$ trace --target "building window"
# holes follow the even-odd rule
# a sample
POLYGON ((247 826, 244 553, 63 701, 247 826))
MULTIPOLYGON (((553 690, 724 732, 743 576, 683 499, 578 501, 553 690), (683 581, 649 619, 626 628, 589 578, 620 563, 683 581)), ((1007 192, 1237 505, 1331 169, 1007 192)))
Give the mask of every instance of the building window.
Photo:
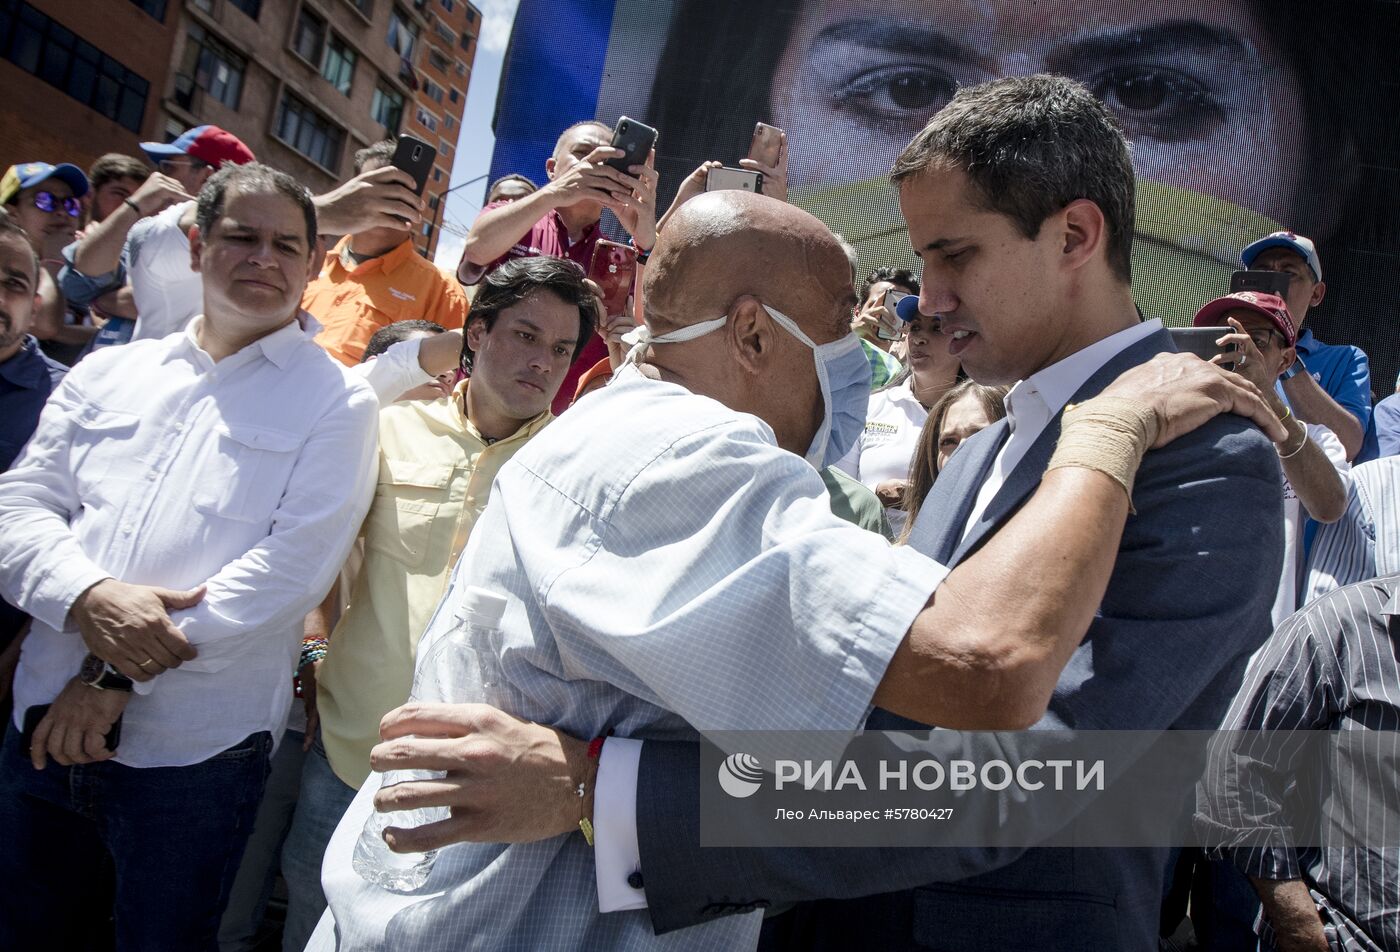
POLYGON ((436 182, 441 181, 442 176, 440 168, 434 167, 433 170, 433 181, 436 182))
POLYGON ((450 45, 455 45, 458 40, 457 34, 447 27, 441 20, 434 18, 434 29, 438 36, 450 45))
POLYGON ((460 95, 458 90, 454 88, 449 88, 449 101, 454 104, 458 102, 460 98, 460 95))
POLYGON ((451 13, 453 12, 455 5, 454 0, 440 0, 442 6, 446 12, 451 13))
POLYGON ((434 48, 428 49, 428 59, 433 68, 445 73, 449 70, 450 64, 448 58, 434 48))
POLYGON ((440 154, 446 158, 450 158, 453 151, 453 144, 445 140, 442 140, 440 144, 440 154))
POLYGON ((397 51, 401 58, 411 61, 418 35, 418 26, 402 9, 396 6, 391 12, 387 37, 387 42, 390 47, 397 51))
POLYGON ((195 89, 202 89, 213 99, 234 110, 238 110, 246 68, 246 59, 215 37, 209 35, 202 27, 192 24, 188 29, 188 36, 181 69, 176 75, 175 100, 184 109, 196 112, 195 89))
POLYGON ((334 173, 338 166, 345 132, 327 120, 293 93, 284 90, 276 125, 276 136, 287 145, 322 167, 334 173))
POLYGON ((158 22, 163 23, 165 17, 166 7, 166 0, 131 0, 131 2, 158 22))
POLYGON ((478 17, 478 13, 476 9, 468 3, 466 6, 466 22, 470 25, 474 25, 477 21, 478 17))
POLYGON ((321 63, 326 34, 326 26, 325 21, 309 9, 303 6, 299 12, 298 19, 294 30, 292 46, 295 53, 303 59, 314 66, 321 63))
POLYGON ((139 132, 149 92, 149 82, 27 3, 9 2, 0 7, 0 37, 9 40, 3 45, 4 56, 20 68, 133 132, 139 132))
POLYGON ((240 10, 254 20, 258 19, 262 0, 227 0, 228 4, 240 10))
POLYGON ((362 14, 367 18, 372 18, 374 0, 350 0, 353 6, 362 14))
POLYGON ((460 45, 463 50, 470 50, 472 41, 475 37, 469 32, 464 32, 461 36, 460 45))
POLYGON ((351 91, 354 69, 357 57, 356 53, 342 37, 332 34, 327 43, 321 72, 324 78, 343 94, 349 96, 351 91))
POLYGON ((468 73, 468 66, 463 62, 459 61, 456 65, 456 71, 459 76, 465 77, 468 73))
POLYGON ((450 130, 455 127, 456 122, 455 118, 449 113, 444 115, 443 120, 443 125, 445 130, 450 130))
POLYGON ((371 110, 372 118, 384 126, 388 135, 397 135, 402 119, 404 100, 400 93, 381 82, 375 87, 371 110))
POLYGON ((415 111, 415 117, 418 122, 430 131, 436 132, 438 123, 437 118, 422 107, 418 106, 415 111))
POLYGON ((442 104, 444 99, 444 89, 425 76, 423 86, 423 91, 426 96, 438 104, 442 104))

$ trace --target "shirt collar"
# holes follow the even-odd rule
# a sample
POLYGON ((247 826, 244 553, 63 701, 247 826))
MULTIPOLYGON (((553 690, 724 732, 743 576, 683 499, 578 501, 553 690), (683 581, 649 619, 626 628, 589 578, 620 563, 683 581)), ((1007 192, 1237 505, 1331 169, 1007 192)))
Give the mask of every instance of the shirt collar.
POLYGON ((492 447, 514 442, 527 440, 532 437, 555 417, 548 408, 539 415, 527 421, 509 436, 492 441, 483 436, 467 415, 465 411, 466 394, 470 383, 470 377, 459 382, 454 389, 451 398, 452 407, 465 432, 488 447, 492 447))
POLYGON ((18 352, 0 364, 0 376, 16 386, 26 389, 39 389, 42 384, 49 380, 49 369, 40 350, 37 339, 27 334, 18 352))
POLYGON ((1131 345, 1161 330, 1161 320, 1155 319, 1139 323, 1100 340, 1033 374, 1013 387, 1006 397, 1007 414, 1011 428, 1015 430, 1018 411, 1024 420, 1032 408, 1046 420, 1062 411, 1078 390, 1107 362, 1131 345))
POLYGON ((357 264, 347 254, 353 236, 347 235, 341 239, 328 257, 331 266, 338 269, 351 277, 359 277, 378 269, 386 274, 398 269, 415 251, 411 236, 405 238, 402 243, 384 254, 357 264))
POLYGON ((1395 584, 1388 585, 1389 590, 1389 594, 1381 610, 1382 614, 1388 616, 1393 616, 1400 615, 1400 580, 1392 579, 1390 581, 1395 584))
POLYGON ((577 240, 570 239, 568 226, 559 212, 557 209, 550 211, 558 230, 565 251, 586 243, 598 232, 602 220, 596 221, 584 229, 577 240))
POLYGON ((1296 351, 1299 356, 1305 356, 1311 353, 1317 346, 1317 342, 1315 338, 1311 333, 1310 329, 1304 328, 1298 335, 1295 345, 1296 351))
MULTIPOLYGON (((258 352, 280 369, 286 369, 297 347, 310 336, 320 329, 320 325, 310 313, 303 310, 298 312, 297 319, 258 339, 225 360, 236 360, 242 356, 258 352)), ((198 343, 197 330, 204 317, 201 313, 188 323, 184 331, 185 343, 208 363, 211 368, 215 365, 198 343)))

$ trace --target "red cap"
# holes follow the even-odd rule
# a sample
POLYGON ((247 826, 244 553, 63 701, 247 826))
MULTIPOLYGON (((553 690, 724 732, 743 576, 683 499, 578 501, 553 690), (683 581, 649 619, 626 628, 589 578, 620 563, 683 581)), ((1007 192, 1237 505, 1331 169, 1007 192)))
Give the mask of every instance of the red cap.
POLYGON ((1297 329, 1284 300, 1276 295, 1243 290, 1210 301, 1199 310, 1193 320, 1193 326, 1202 327, 1225 326, 1224 315, 1231 311, 1241 309, 1251 311, 1269 319, 1286 340, 1288 346, 1293 346, 1297 339, 1297 329))
POLYGON ((245 164, 255 161, 254 154, 238 137, 219 127, 212 125, 203 125, 188 130, 171 143, 146 142, 140 145, 143 150, 157 165, 161 160, 177 155, 186 155, 202 161, 217 170, 226 162, 237 165, 245 164))

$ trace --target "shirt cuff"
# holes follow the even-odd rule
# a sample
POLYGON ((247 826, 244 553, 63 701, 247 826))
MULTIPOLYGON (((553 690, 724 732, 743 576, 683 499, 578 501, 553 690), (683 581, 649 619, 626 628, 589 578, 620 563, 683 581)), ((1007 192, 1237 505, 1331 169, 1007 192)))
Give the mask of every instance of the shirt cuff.
POLYGON ((595 789, 593 825, 595 834, 595 870, 600 913, 646 909, 647 901, 644 889, 632 886, 631 881, 640 884, 640 855, 636 819, 636 797, 642 741, 611 736, 602 745, 595 789))
POLYGON ((114 576, 84 558, 54 570, 36 588, 32 596, 24 606, 24 610, 39 621, 57 631, 78 630, 70 617, 71 605, 87 590, 98 583, 114 576))

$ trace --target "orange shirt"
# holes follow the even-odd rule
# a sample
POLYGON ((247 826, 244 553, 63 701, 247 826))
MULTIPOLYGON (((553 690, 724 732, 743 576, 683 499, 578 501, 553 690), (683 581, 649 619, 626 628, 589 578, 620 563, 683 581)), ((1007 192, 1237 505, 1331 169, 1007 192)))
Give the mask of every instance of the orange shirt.
POLYGON ((456 279, 444 274, 416 251, 410 238, 386 254, 356 265, 347 252, 350 240, 348 235, 328 253, 320 275, 306 287, 301 305, 324 327, 314 340, 341 363, 351 366, 359 362, 372 334, 384 326, 401 320, 426 319, 451 330, 463 327, 470 304, 456 279))

